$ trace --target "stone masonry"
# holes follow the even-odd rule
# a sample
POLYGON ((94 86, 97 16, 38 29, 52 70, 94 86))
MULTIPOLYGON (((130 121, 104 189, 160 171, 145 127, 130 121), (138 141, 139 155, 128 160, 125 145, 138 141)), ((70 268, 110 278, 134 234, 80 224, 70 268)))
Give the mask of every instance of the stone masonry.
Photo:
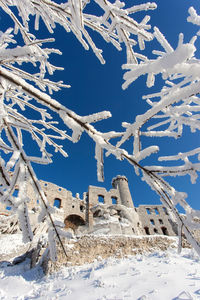
MULTIPOLYGON (((128 179, 124 176, 118 176, 112 180, 113 188, 108 191, 105 188, 93 186, 88 186, 88 192, 83 194, 83 198, 81 200, 78 193, 74 198, 71 192, 50 182, 40 181, 41 186, 49 202, 50 206, 54 206, 59 217, 64 223, 66 228, 70 228, 75 232, 83 228, 85 233, 91 233, 96 230, 103 227, 108 228, 107 232, 111 234, 145 235, 162 235, 175 236, 177 233, 172 219, 168 209, 161 205, 141 205, 136 208, 133 203, 128 184, 128 179), (102 218, 103 212, 107 217, 107 223, 102 218), (100 217, 97 222, 97 216, 100 217)), ((28 184, 28 196, 30 200, 28 206, 29 210, 36 211, 39 201, 35 195, 32 185, 28 184)), ((9 207, 5 207, 0 203, 0 214, 10 215, 12 212, 9 207)))

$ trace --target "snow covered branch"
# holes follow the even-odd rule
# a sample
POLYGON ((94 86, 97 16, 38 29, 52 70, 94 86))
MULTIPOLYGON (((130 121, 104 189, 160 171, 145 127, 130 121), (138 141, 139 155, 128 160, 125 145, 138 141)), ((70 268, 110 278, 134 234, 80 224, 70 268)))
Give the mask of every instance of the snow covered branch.
MULTIPOLYGON (((24 240, 31 240, 33 236, 29 222, 27 204, 29 200, 26 195, 27 181, 31 180, 35 189, 36 196, 40 198, 42 204, 40 218, 43 219, 47 216, 50 221, 49 233, 50 247, 52 254, 56 259, 53 237, 57 236, 61 244, 60 233, 51 216, 51 209, 35 175, 31 162, 46 164, 52 162, 52 155, 49 151, 49 145, 66 157, 67 153, 58 142, 67 139, 74 143, 78 142, 85 131, 95 143, 95 156, 97 163, 97 174, 100 181, 104 181, 104 156, 112 155, 120 160, 126 159, 134 168, 137 175, 142 175, 142 179, 159 195, 161 200, 175 215, 180 228, 184 230, 186 236, 200 255, 200 245, 195 241, 191 232, 194 217, 199 217, 199 212, 192 209, 186 201, 186 193, 178 192, 165 181, 162 177, 190 175, 192 183, 196 181, 200 167, 200 148, 190 150, 186 153, 159 158, 159 162, 182 159, 183 165, 165 166, 142 166, 141 161, 158 152, 159 148, 156 144, 143 147, 142 140, 150 137, 159 138, 172 138, 177 139, 182 137, 185 126, 189 127, 192 133, 200 129, 200 102, 199 98, 200 90, 200 60, 195 57, 197 50, 195 44, 197 37, 193 36, 189 42, 184 42, 184 36, 180 33, 177 46, 175 50, 156 26, 152 33, 149 23, 150 17, 145 15, 142 21, 137 21, 137 12, 152 10, 156 9, 156 4, 152 2, 137 5, 127 8, 122 1, 94 0, 93 4, 100 9, 101 15, 89 13, 91 1, 81 0, 69 0, 64 3, 60 4, 50 0, 1 0, 0 6, 12 20, 14 27, 0 33, 0 149, 4 155, 0 159, 0 176, 2 185, 0 187, 1 202, 12 207, 18 213, 21 226, 24 233, 24 240), (44 44, 54 41, 54 39, 37 39, 35 31, 30 28, 30 15, 34 18, 36 32, 40 27, 40 18, 50 33, 54 33, 57 24, 61 25, 67 32, 72 32, 87 51, 90 47, 101 63, 105 62, 102 52, 95 44, 95 35, 90 34, 91 29, 100 35, 104 40, 120 50, 125 46, 126 50, 126 64, 122 65, 125 71, 123 89, 134 83, 140 76, 147 75, 146 84, 148 88, 154 87, 156 80, 156 76, 161 75, 163 80, 163 86, 158 92, 143 96, 150 107, 144 114, 138 115, 132 123, 122 122, 124 131, 120 132, 111 131, 107 132, 99 132, 92 124, 111 117, 110 112, 105 111, 82 117, 61 104, 52 96, 53 92, 70 87, 61 81, 57 82, 49 80, 49 75, 53 75, 55 71, 63 69, 50 63, 51 54, 63 54, 57 49, 44 47, 44 44), (24 142, 24 132, 28 132, 32 140, 36 142, 42 157, 28 156, 25 151, 24 142), (150 59, 142 52, 145 48, 145 43, 154 39, 158 43, 158 49, 153 51, 156 59, 150 59), (58 123, 54 121, 53 117, 55 113, 66 126, 68 131, 60 129, 58 123), (126 149, 124 144, 129 138, 133 138, 133 149, 132 153, 126 149), (187 214, 185 219, 180 216, 176 208, 177 203, 181 205, 187 214), (31 63, 35 73, 27 71, 26 63, 31 63), (17 185, 19 189, 18 197, 13 196, 17 185), (119 139, 117 143, 112 142, 115 137, 119 139), (134 51, 139 48, 139 53, 134 51), (18 14, 13 8, 17 8, 18 14)), ((199 17, 194 9, 190 7, 188 21, 200 26, 199 17)))

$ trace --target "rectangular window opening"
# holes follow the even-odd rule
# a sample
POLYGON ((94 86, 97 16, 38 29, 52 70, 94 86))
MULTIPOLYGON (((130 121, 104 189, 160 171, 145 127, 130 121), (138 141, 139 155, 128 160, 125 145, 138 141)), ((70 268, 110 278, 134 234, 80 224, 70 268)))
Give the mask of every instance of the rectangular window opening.
POLYGON ((168 213, 166 207, 163 207, 163 210, 166 215, 168 215, 168 213))
POLYGON ((146 208, 147 214, 150 215, 151 213, 151 212, 150 208, 146 208))
POLYGON ((144 227, 144 228, 146 235, 150 235, 150 232, 148 227, 144 227))
POLYGON ((98 195, 98 201, 99 203, 103 203, 104 205, 104 196, 100 195, 98 195))
POLYGON ((117 197, 111 197, 112 201, 112 204, 115 205, 117 204, 117 197))
POLYGON ((150 220, 150 221, 152 225, 155 225, 155 223, 153 219, 150 220))
POLYGON ((15 197, 18 197, 19 189, 15 189, 13 193, 14 198, 15 197))
POLYGON ((59 208, 61 207, 61 199, 56 198, 55 197, 53 206, 59 208))

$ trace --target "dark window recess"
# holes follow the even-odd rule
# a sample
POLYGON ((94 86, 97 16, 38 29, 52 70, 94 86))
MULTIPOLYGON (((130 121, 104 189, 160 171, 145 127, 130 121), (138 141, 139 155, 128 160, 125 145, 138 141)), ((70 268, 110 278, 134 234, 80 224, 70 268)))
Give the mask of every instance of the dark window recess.
POLYGON ((163 234, 168 236, 168 234, 169 236, 168 231, 166 227, 161 227, 161 229, 163 233, 163 234))
POLYGON ((88 194, 87 192, 85 201, 88 203, 88 194))
POLYGON ((167 216, 168 214, 166 207, 163 207, 163 211, 164 211, 167 216))
POLYGON ((159 223, 162 224, 163 224, 163 220, 161 219, 159 219, 159 223))
POLYGON ((156 215, 159 215, 159 212, 157 208, 154 209, 156 215))
POLYGON ((100 195, 98 195, 98 202, 100 203, 104 203, 104 196, 100 195))
POLYGON ((72 205, 72 209, 73 208, 76 206, 72 205))
POLYGON ((84 210, 84 206, 82 205, 80 205, 80 211, 83 212, 84 210))
POLYGON ((144 227, 145 233, 148 235, 150 235, 150 232, 148 227, 144 227))
POLYGON ((112 204, 115 204, 113 205, 117 204, 117 198, 115 197, 111 197, 112 201, 112 204))
POLYGON ((7 206, 6 209, 6 210, 10 211, 12 209, 11 206, 7 206))
POLYGON ((93 217, 95 218, 101 216, 101 211, 102 210, 98 209, 94 212, 93 217))
POLYGON ((154 229, 154 233, 156 233, 157 235, 158 231, 155 227, 154 229))
POLYGON ((147 214, 151 214, 151 212, 150 208, 146 208, 147 214))
POLYGON ((54 202, 53 206, 59 208, 61 207, 61 200, 57 198, 54 200, 54 202))
POLYGON ((150 221, 152 225, 155 225, 155 223, 153 219, 150 220, 150 221))

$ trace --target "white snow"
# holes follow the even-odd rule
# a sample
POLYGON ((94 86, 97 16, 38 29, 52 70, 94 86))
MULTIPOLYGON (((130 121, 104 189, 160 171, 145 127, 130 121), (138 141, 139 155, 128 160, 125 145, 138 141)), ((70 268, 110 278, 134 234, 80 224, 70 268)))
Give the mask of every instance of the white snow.
MULTIPOLYGON (((177 249, 171 249, 166 252, 162 252, 146 253, 122 259, 110 258, 104 261, 100 258, 93 263, 81 266, 71 267, 63 267, 63 269, 56 273, 47 277, 42 277, 41 269, 37 268, 30 270, 28 267, 29 261, 13 266, 6 266, 6 263, 0 265, 0 300, 23 299, 43 299, 48 300, 59 299, 76 300, 74 299, 91 300, 142 300, 146 299, 157 300, 196 300, 200 299, 200 267, 199 269, 200 258, 197 258, 192 250, 183 248, 182 255, 177 254, 177 249)), ((4 253, 11 252, 11 249, 21 243, 19 235, 1 235, 0 240, 0 256, 4 253)))

